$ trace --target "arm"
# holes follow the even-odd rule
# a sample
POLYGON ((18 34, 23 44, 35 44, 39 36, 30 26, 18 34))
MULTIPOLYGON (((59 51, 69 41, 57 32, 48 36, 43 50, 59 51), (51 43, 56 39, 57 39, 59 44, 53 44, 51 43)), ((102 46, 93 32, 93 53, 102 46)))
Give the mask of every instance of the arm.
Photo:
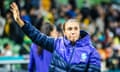
POLYGON ((17 5, 14 3, 12 3, 11 6, 11 10, 13 14, 13 16, 18 25, 21 27, 25 34, 26 33, 32 40, 32 41, 39 45, 43 48, 46 48, 47 50, 52 52, 54 49, 53 50, 54 44, 54 39, 46 36, 46 35, 43 34, 34 27, 32 26, 33 25, 26 21, 23 21, 20 17, 19 11, 17 5))
POLYGON ((100 72, 101 66, 101 61, 100 56, 96 49, 94 48, 93 47, 93 51, 92 51, 89 59, 88 72, 100 72))
POLYGON ((54 38, 49 37, 42 33, 33 26, 31 26, 33 25, 26 21, 24 22, 25 24, 22 28, 22 29, 24 32, 25 33, 31 38, 33 42, 34 42, 38 45, 39 45, 43 48, 47 49, 49 51, 53 52, 54 48, 54 38))
POLYGON ((30 62, 28 66, 28 71, 30 72, 34 72, 35 64, 34 55, 33 57, 33 52, 32 48, 33 48, 31 44, 30 56, 30 62))

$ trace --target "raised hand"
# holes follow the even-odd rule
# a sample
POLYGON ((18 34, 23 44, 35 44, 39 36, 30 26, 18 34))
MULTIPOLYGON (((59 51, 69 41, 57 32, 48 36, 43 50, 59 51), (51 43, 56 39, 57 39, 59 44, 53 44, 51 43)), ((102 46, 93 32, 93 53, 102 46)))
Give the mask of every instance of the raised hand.
POLYGON ((13 14, 14 19, 18 24, 21 28, 24 24, 23 20, 20 18, 20 13, 17 5, 14 1, 10 6, 11 8, 10 9, 13 14))

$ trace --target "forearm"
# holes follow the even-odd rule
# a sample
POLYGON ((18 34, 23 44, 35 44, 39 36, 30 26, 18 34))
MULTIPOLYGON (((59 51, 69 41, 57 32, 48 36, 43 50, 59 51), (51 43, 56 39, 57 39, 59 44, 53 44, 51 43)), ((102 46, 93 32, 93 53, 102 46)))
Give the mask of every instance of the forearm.
POLYGON ((45 35, 38 30, 33 26, 32 25, 30 22, 24 21, 25 24, 24 25, 22 28, 22 29, 26 35, 27 34, 32 40, 32 41, 36 43, 36 44, 41 46, 41 47, 46 49, 50 51, 53 51, 54 42, 54 38, 51 38, 45 35))
POLYGON ((21 18, 17 18, 16 21, 18 25, 22 28, 23 27, 25 23, 24 22, 21 18))

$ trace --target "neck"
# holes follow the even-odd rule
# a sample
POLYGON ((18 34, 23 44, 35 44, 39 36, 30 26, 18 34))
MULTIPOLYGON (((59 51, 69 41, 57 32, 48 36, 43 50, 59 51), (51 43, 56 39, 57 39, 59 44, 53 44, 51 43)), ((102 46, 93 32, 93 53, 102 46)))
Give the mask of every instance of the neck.
POLYGON ((73 41, 71 41, 71 45, 74 46, 75 44, 75 42, 73 41))

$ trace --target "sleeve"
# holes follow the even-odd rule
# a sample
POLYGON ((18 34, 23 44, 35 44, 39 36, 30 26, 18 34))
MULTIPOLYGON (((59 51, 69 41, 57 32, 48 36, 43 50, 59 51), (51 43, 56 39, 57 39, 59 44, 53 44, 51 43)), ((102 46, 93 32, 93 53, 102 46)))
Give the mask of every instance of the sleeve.
POLYGON ((28 65, 28 71, 30 72, 34 72, 35 64, 35 62, 33 54, 33 49, 32 51, 33 45, 32 47, 33 43, 31 46, 30 53, 30 63, 28 65))
POLYGON ((94 49, 91 53, 88 66, 88 72, 100 72, 101 66, 101 58, 99 54, 95 48, 94 49))
POLYGON ((27 33, 27 37, 28 35, 35 44, 36 42, 36 44, 41 46, 41 48, 44 48, 51 52, 53 52, 54 48, 54 41, 55 39, 47 36, 42 33, 33 26, 32 25, 32 24, 27 21, 24 21, 25 24, 22 28, 23 31, 26 35, 27 33))

